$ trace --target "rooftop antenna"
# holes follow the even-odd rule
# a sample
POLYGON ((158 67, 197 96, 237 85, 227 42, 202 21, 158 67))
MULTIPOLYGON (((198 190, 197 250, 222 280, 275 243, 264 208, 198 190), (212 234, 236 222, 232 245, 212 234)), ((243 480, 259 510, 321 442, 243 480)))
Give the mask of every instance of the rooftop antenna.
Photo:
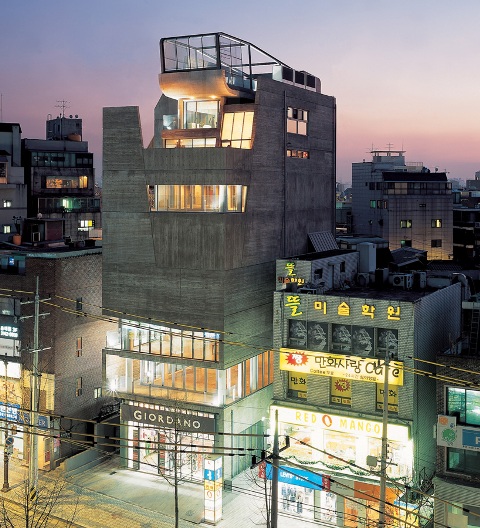
POLYGON ((60 117, 63 118, 65 117, 65 109, 67 108, 71 108, 68 105, 69 102, 65 100, 57 100, 57 103, 60 103, 54 106, 57 108, 61 108, 61 112, 60 117))

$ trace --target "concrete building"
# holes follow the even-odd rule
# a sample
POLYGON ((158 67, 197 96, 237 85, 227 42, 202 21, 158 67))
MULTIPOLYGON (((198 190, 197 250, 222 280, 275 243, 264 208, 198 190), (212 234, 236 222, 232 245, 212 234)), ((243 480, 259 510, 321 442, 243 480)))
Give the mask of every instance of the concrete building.
POLYGON ((2 123, 0 125, 0 242, 11 240, 12 236, 17 233, 17 229, 20 225, 20 219, 27 217, 27 187, 24 181, 24 168, 22 167, 21 150, 21 126, 17 123, 2 123))
POLYGON ((432 173, 419 162, 405 162, 405 151, 384 150, 371 150, 372 162, 352 163, 352 178, 353 198, 352 209, 354 234, 377 235, 387 239, 392 250, 404 246, 427 250, 429 260, 448 260, 453 258, 453 232, 451 182, 448 182, 446 173, 436 172, 432 173))
MULTIPOLYGON (((0 400, 11 408, 9 412, 9 434, 14 439, 12 456, 27 462, 29 438, 24 429, 31 407, 31 391, 32 351, 35 343, 34 304, 37 276, 39 281, 40 313, 38 328, 39 360, 39 413, 44 436, 38 436, 38 468, 47 470, 55 467, 62 459, 92 446, 92 436, 84 436, 95 432, 93 422, 105 418, 105 410, 112 402, 112 397, 102 391, 102 350, 107 332, 116 325, 101 318, 101 248, 73 249, 66 246, 60 247, 56 241, 51 246, 0 250, 0 284, 2 291, 0 325, 0 364, 2 385, 0 389, 0 400)), ((44 222, 62 224, 62 220, 44 220, 44 222)), ((2 433, 0 441, 3 445, 4 437, 2 433)))
MULTIPOLYGON (((104 218, 103 302, 106 313, 123 313, 119 331, 111 336, 104 352, 105 385, 122 398, 122 437, 130 439, 121 450, 127 467, 156 472, 171 472, 171 458, 166 453, 172 433, 172 413, 180 416, 183 424, 194 419, 198 429, 183 429, 182 443, 198 446, 195 453, 186 447, 186 478, 199 478, 202 470, 202 455, 214 446, 236 452, 237 448, 263 448, 263 438, 247 434, 262 435, 273 382, 272 321, 272 290, 276 257, 308 250, 308 233, 334 230, 335 206, 335 98, 321 93, 319 79, 303 71, 296 71, 247 42, 223 33, 165 38, 160 41, 161 71, 159 78, 162 94, 155 109, 155 136, 145 149, 137 107, 104 108, 103 214, 104 218)), ((225 459, 224 475, 228 479, 250 465, 250 457, 231 456, 225 459)))
MULTIPOLYGON (((93 154, 88 151, 88 142, 82 139, 82 120, 76 116, 66 117, 62 115, 46 121, 46 139, 22 139, 23 164, 25 168, 25 179, 28 190, 28 217, 61 218, 64 222, 64 236, 66 240, 75 242, 97 237, 101 228, 101 217, 100 198, 95 195, 95 178, 93 164, 93 154)), ((25 242, 39 242, 41 237, 40 232, 25 242)))
MULTIPOLYGON (((385 495, 388 526, 406 526, 405 522, 418 522, 417 513, 429 519, 429 508, 420 507, 409 493, 410 489, 427 493, 432 491, 432 480, 435 470, 435 442, 433 430, 436 421, 435 380, 421 374, 428 361, 434 361, 438 351, 460 336, 461 301, 468 284, 462 275, 428 279, 427 272, 389 273, 387 269, 377 269, 374 243, 358 243, 356 251, 343 249, 277 260, 277 289, 274 300, 274 349, 279 351, 275 360, 274 394, 270 415, 271 429, 277 415, 281 444, 289 437, 289 445, 281 454, 283 464, 303 467, 303 477, 321 479, 323 490, 313 490, 299 480, 287 490, 287 496, 302 497, 303 506, 299 509, 286 501, 278 506, 291 514, 351 528, 378 523, 383 436, 387 446, 385 495), (385 386, 386 356, 389 360, 387 386, 385 386), (382 429, 384 418, 388 424, 385 436, 382 429), (388 412, 383 412, 386 393, 388 412)), ((279 498, 284 496, 284 485, 280 482, 279 498)))
POLYGON ((478 374, 480 370, 479 352, 480 336, 480 303, 476 294, 462 304, 463 333, 461 339, 439 351, 436 362, 438 415, 436 431, 437 447, 437 467, 434 481, 435 493, 435 521, 438 525, 480 527, 480 499, 479 495, 480 477, 480 454, 478 447, 480 440, 480 392, 478 384, 478 374))

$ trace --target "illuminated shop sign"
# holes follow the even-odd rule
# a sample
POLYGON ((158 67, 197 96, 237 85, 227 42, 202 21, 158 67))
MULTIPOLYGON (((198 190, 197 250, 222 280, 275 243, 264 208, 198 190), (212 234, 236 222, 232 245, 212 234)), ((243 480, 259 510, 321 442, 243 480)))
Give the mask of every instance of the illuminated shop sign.
POLYGON ((4 338, 13 339, 19 339, 19 328, 17 325, 1 324, 0 325, 0 337, 4 338))
MULTIPOLYGON (((329 430, 348 433, 359 436, 365 436, 378 438, 382 438, 382 422, 360 419, 349 416, 343 416, 316 412, 299 409, 275 406, 271 406, 270 410, 272 423, 274 423, 275 411, 278 411, 278 418, 279 422, 305 426, 316 429, 329 430)), ((401 425, 388 423, 388 438, 393 439, 397 442, 409 441, 409 427, 405 425, 401 425)))
MULTIPOLYGON (((334 355, 326 353, 296 350, 284 348, 280 348, 280 369, 294 373, 302 373, 333 377, 353 379, 361 381, 380 383, 384 381, 384 371, 385 361, 381 359, 362 357, 339 355, 334 355)), ((388 383, 392 385, 403 385, 403 362, 390 361, 389 368, 388 383)))
POLYGON ((120 408, 120 416, 122 421, 132 421, 169 429, 177 429, 181 431, 191 432, 212 433, 215 431, 215 418, 211 417, 193 415, 189 413, 152 409, 143 407, 139 407, 126 404, 122 404, 120 408))
MULTIPOLYGON (((278 477, 278 482, 313 489, 323 489, 324 485, 324 479, 322 475, 309 471, 287 466, 279 466, 278 477)), ((268 480, 272 480, 272 476, 273 472, 271 464, 267 462, 266 477, 268 480)))

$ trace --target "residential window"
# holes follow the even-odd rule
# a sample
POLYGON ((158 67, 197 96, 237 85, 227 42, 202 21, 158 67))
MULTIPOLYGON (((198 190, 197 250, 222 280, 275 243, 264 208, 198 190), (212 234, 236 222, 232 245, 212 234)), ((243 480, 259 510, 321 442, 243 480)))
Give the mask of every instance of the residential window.
POLYGON ((377 201, 375 200, 370 200, 370 208, 376 208, 377 206, 377 201))
POLYGON ((352 393, 351 384, 351 380, 344 378, 338 378, 332 377, 330 384, 330 403, 334 404, 347 406, 351 407, 352 393))
POLYGON ((102 397, 102 388, 100 387, 96 387, 98 388, 94 388, 94 398, 97 399, 102 397))
POLYGON ((4 208, 8 208, 12 207, 12 201, 10 200, 3 200, 3 206, 4 208))
POLYGON ((346 266, 345 261, 341 261, 340 264, 340 272, 345 272, 346 270, 346 266))
POLYGON ((442 247, 442 239, 434 239, 432 240, 431 241, 431 247, 434 248, 438 248, 442 247))
POLYGON ((7 177, 7 163, 3 162, 0 162, 0 183, 7 183, 6 179, 7 177))
POLYGON ((82 355, 82 337, 77 337, 76 340, 76 353, 77 357, 81 357, 82 355))
POLYGON ((287 157, 292 157, 297 158, 308 159, 309 157, 309 151, 291 149, 287 149, 287 157))
POLYGON ((83 391, 83 379, 82 377, 78 377, 77 379, 76 377, 76 395, 77 397, 82 395, 83 391))
POLYGON ((76 311, 78 312, 82 312, 83 310, 83 306, 82 297, 78 297, 76 300, 76 311))
POLYGON ((440 219, 432 219, 431 222, 431 227, 434 228, 441 228, 442 226, 442 220, 440 219))
POLYGON ((447 413, 451 415, 455 414, 459 423, 467 425, 473 425, 480 426, 480 391, 453 387, 447 387, 447 413))
POLYGON ((369 190, 375 190, 375 182, 369 182, 369 190))
POLYGON ((412 220, 410 219, 406 219, 408 220, 400 220, 400 228, 411 228, 412 226, 412 220))
POLYGON ((464 474, 475 475, 480 475, 480 451, 467 450, 455 448, 447 448, 447 468, 448 470, 464 474))
POLYGON ((252 145, 253 124, 254 112, 229 112, 224 114, 223 119, 223 123, 221 133, 221 137, 222 147, 228 147, 246 149, 251 149, 252 145))
POLYGON ((412 247, 412 241, 410 240, 401 240, 400 242, 400 246, 403 247, 412 247))
POLYGON ((307 135, 308 111, 291 107, 288 107, 287 112, 287 132, 290 133, 302 135, 307 135))
POLYGON ((79 223, 78 231, 87 231, 95 226, 94 220, 80 220, 79 223))
POLYGON ((207 128, 217 128, 218 124, 219 104, 219 100, 210 100, 206 101, 185 101, 184 106, 184 128, 188 129, 207 128))
POLYGON ((5 224, 3 226, 3 233, 6 234, 7 234, 11 233, 11 225, 5 224))

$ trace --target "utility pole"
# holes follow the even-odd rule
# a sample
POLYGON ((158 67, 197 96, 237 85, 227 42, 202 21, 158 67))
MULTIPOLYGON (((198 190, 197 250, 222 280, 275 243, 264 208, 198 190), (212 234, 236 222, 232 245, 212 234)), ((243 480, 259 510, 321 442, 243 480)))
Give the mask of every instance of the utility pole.
POLYGON ((275 412, 274 440, 273 444, 272 459, 272 472, 271 517, 271 528, 277 528, 278 524, 278 503, 279 463, 279 450, 278 427, 278 409, 276 409, 275 412))
POLYGON ((6 492, 10 489, 8 477, 9 477, 9 450, 11 449, 10 444, 6 444, 9 440, 8 414, 8 397, 7 374, 7 367, 8 363, 5 357, 4 361, 5 375, 5 400, 4 404, 5 414, 5 432, 4 455, 4 479, 3 486, 1 490, 2 492, 6 492))
POLYGON ((388 402, 389 380, 389 354, 387 349, 385 358, 384 369, 383 400, 382 427, 381 463, 380 470, 380 494, 379 517, 378 528, 386 528, 385 516, 386 502, 386 474, 388 450, 388 402))
MULTIPOLYGON (((31 387, 31 405, 29 419, 30 442, 29 457, 29 470, 28 474, 29 484, 29 497, 30 501, 36 501, 36 491, 38 480, 38 440, 37 431, 39 398, 39 379, 40 375, 38 367, 39 339, 39 317, 49 315, 49 313, 39 313, 40 302, 39 293, 39 278, 37 275, 36 280, 36 285, 34 301, 34 337, 32 355, 32 367, 30 389, 31 387)), ((25 301, 20 304, 30 304, 32 301, 25 301)), ((20 319, 26 319, 32 316, 25 316, 20 319)))

